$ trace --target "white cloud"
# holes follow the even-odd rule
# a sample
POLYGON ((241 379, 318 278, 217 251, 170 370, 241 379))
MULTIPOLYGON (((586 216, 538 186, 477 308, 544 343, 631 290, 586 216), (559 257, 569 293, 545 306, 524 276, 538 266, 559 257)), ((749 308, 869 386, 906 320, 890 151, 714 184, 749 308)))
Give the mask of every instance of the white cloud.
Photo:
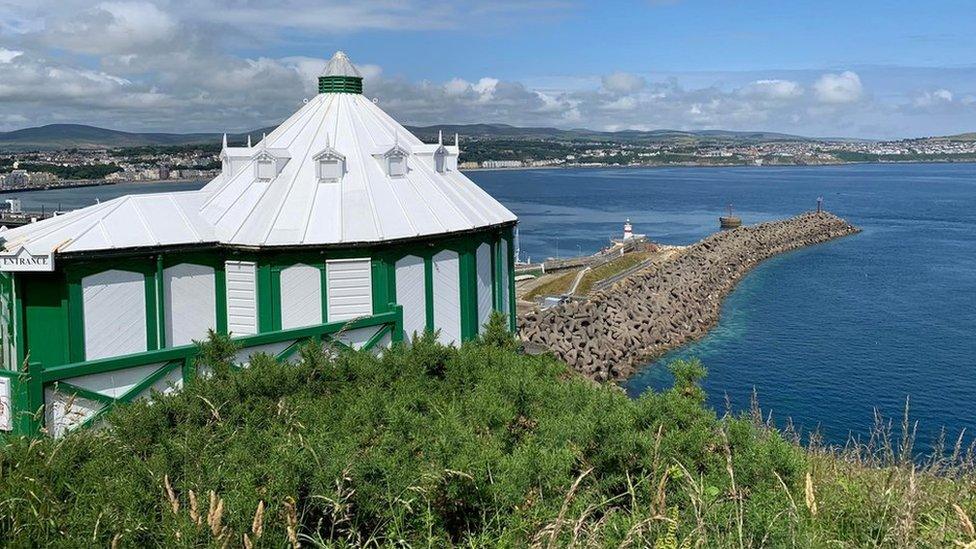
POLYGON ((74 51, 94 54, 131 53, 157 48, 172 49, 171 42, 179 38, 177 18, 153 4, 146 2, 105 2, 75 13, 68 10, 54 10, 50 27, 36 36, 41 42, 74 51))
POLYGON ((616 72, 602 77, 602 84, 604 89, 612 93, 628 94, 636 92, 644 88, 646 84, 646 80, 641 76, 625 72, 616 72))
POLYGON ((813 85, 816 96, 821 102, 828 104, 845 104, 859 101, 863 95, 863 87, 860 78, 856 72, 846 71, 838 74, 829 73, 822 75, 813 85))
POLYGON ((932 107, 932 106, 948 104, 952 103, 954 98, 952 92, 946 89, 938 89, 934 91, 927 91, 915 97, 913 104, 917 107, 932 107))
POLYGON ((768 99, 773 100, 788 100, 795 99, 803 95, 804 91, 801 85, 795 81, 775 79, 765 79, 752 82, 741 90, 743 95, 768 99))
POLYGON ((15 50, 0 48, 0 63, 10 63, 15 59, 23 54, 23 52, 15 50))
MULTIPOLYGON (((339 47, 347 34, 365 30, 427 30, 446 27, 463 28, 463 23, 477 18, 480 29, 503 22, 510 27, 532 10, 564 13, 567 7, 557 0, 531 5, 514 0, 502 0, 489 4, 475 0, 408 0, 380 3, 345 0, 285 0, 276 3, 243 0, 0 0, 0 129, 60 121, 85 123, 136 130, 206 131, 251 129, 280 122, 316 91, 316 78, 326 62, 322 57, 253 53, 286 51, 290 40, 320 39, 323 57, 339 47)), ((857 72, 772 71, 745 73, 675 73, 674 77, 607 70, 607 74, 530 75, 531 86, 492 73, 417 83, 393 66, 390 76, 379 65, 361 64, 367 96, 378 98, 380 106, 406 124, 501 122, 525 126, 539 125, 601 129, 650 128, 767 130, 816 135, 877 136, 923 125, 892 121, 896 115, 944 114, 958 126, 976 126, 976 115, 952 118, 957 113, 976 113, 976 96, 963 80, 947 78, 938 86, 884 95, 868 94, 857 72)), ((875 85, 877 72, 863 73, 875 85)), ((937 116, 915 116, 913 120, 936 120, 937 116)))
POLYGON ((471 84, 463 79, 457 78, 453 78, 444 85, 447 94, 453 96, 459 96, 471 89, 471 84))

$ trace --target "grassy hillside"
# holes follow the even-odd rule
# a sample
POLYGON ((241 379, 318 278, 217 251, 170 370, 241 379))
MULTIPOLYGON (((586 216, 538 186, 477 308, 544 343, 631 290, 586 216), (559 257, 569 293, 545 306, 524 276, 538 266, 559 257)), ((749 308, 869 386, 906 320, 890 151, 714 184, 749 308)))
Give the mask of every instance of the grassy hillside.
POLYGON ((494 329, 486 342, 449 350, 427 339, 409 349, 397 348, 378 358, 358 353, 327 354, 316 348, 305 348, 298 365, 282 365, 260 356, 247 371, 233 372, 225 362, 231 351, 224 340, 209 345, 203 361, 216 369, 213 378, 194 380, 182 393, 114 411, 106 429, 77 433, 60 440, 14 440, 0 450, 0 539, 14 546, 242 546, 246 547, 399 545, 404 546, 507 546, 708 547, 945 546, 973 540, 973 477, 951 468, 952 479, 899 462, 894 452, 840 454, 821 449, 805 450, 753 418, 720 418, 703 406, 704 396, 696 382, 705 371, 693 362, 672 365, 678 381, 673 390, 631 400, 615 387, 598 386, 577 377, 551 358, 518 355, 494 329))

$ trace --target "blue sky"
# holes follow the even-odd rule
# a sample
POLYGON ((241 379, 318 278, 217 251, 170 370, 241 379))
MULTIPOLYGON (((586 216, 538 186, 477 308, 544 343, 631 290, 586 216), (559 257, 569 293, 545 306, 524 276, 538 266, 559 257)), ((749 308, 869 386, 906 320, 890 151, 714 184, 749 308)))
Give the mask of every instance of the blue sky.
POLYGON ((976 131, 976 9, 962 1, 898 2, 850 2, 645 0, 628 2, 478 0, 374 2, 335 0, 237 1, 117 0, 98 2, 75 0, 0 0, 0 129, 54 122, 79 122, 133 130, 206 131, 247 129, 278 122, 313 92, 315 75, 335 49, 344 49, 366 74, 366 92, 403 122, 420 124, 488 122, 602 129, 639 128, 767 130, 818 136, 907 137, 976 131))

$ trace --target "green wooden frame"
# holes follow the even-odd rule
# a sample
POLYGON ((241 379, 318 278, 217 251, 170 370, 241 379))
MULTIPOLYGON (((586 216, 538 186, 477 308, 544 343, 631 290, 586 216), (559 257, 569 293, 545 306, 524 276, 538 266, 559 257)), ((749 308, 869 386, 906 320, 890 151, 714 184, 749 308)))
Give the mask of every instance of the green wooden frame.
MULTIPOLYGON (((170 373, 179 369, 182 382, 187 384, 196 374, 195 360, 199 350, 194 344, 121 356, 56 366, 38 371, 28 377, 10 372, 0 373, 15 380, 18 397, 16 409, 21 414, 15 416, 14 433, 31 434, 41 431, 43 413, 35 412, 44 406, 44 388, 50 387, 60 394, 73 395, 100 403, 102 407, 78 427, 86 427, 95 423, 107 412, 119 403, 129 403, 143 396, 146 390, 170 373), (119 397, 113 397, 73 384, 70 380, 82 376, 105 373, 143 366, 152 364, 161 365, 119 397), (28 390, 37 394, 21 397, 21 385, 26 381, 31 385, 28 390)), ((389 334, 391 344, 402 342, 402 308, 395 304, 389 304, 390 311, 349 321, 319 324, 312 326, 232 338, 242 350, 283 341, 294 341, 286 349, 276 354, 275 359, 288 360, 305 344, 311 341, 328 342, 343 348, 352 349, 334 337, 343 332, 361 328, 377 326, 378 330, 358 349, 367 352, 376 350, 379 343, 389 334)))

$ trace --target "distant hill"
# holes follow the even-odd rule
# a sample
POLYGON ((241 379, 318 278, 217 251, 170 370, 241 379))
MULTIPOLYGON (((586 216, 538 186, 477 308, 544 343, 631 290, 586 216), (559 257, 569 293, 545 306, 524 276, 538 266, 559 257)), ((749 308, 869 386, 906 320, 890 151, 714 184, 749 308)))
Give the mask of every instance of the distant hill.
MULTIPOLYGON (((187 134, 169 133, 134 133, 77 124, 52 124, 43 126, 23 129, 0 133, 0 150, 12 151, 66 149, 73 148, 91 149, 100 148, 115 148, 160 145, 184 145, 221 142, 222 133, 191 133, 187 134)), ((246 138, 246 134, 228 135, 231 140, 240 141, 246 138)), ((262 132, 270 129, 251 131, 252 138, 259 139, 262 132)))
POLYGON ((976 132, 970 132, 954 135, 948 136, 945 138, 951 141, 956 141, 967 142, 976 141, 976 132))
POLYGON ((800 136, 769 132, 750 132, 717 130, 685 131, 664 129, 647 131, 635 130, 625 130, 613 132, 607 132, 584 129, 574 129, 566 130, 544 127, 519 127, 503 124, 469 124, 467 125, 444 125, 413 127, 407 128, 426 141, 435 138, 439 130, 444 132, 446 140, 456 132, 469 137, 521 139, 549 139, 586 140, 633 143, 682 142, 694 143, 702 141, 712 141, 747 142, 804 141, 810 138, 800 136))
MULTIPOLYGON (((466 124, 411 127, 407 128, 427 142, 435 140, 439 131, 443 131, 445 140, 451 142, 454 133, 470 138, 510 139, 600 141, 637 144, 666 142, 691 145, 701 142, 753 143, 810 140, 806 137, 770 132, 750 132, 717 130, 685 131, 663 129, 648 131, 630 130, 606 132, 583 129, 566 130, 546 127, 519 127, 503 124, 466 124)), ((0 151, 19 151, 79 148, 115 148, 145 146, 188 145, 220 142, 221 133, 134 133, 77 124, 52 124, 0 133, 0 151)), ((249 132, 255 142, 264 133, 269 132, 274 128, 264 128, 249 132)), ((229 139, 236 142, 244 140, 247 134, 228 134, 229 139)))

